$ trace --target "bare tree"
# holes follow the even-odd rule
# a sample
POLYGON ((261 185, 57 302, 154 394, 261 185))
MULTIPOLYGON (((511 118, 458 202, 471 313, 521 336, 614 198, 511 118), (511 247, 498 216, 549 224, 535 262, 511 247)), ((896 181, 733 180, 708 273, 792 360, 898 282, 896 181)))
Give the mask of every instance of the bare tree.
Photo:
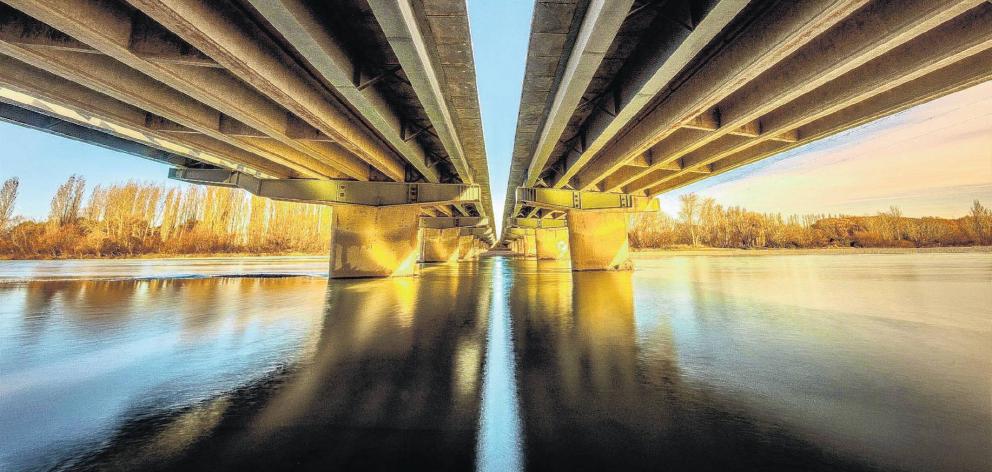
POLYGON ((690 244, 696 247, 699 243, 696 227, 696 222, 699 205, 699 197, 694 193, 681 195, 680 199, 682 206, 680 212, 680 217, 686 225, 688 229, 690 237, 690 244))
POLYGON ((72 174, 63 184, 59 186, 51 202, 49 221, 60 226, 73 223, 78 219, 83 195, 85 187, 85 179, 77 174, 72 174))
POLYGON ((17 197, 19 185, 19 179, 16 177, 5 180, 0 188, 0 233, 4 230, 10 222, 13 216, 14 205, 17 197))
POLYGON ((992 242, 992 210, 986 209, 978 200, 974 200, 970 213, 972 223, 976 236, 976 242, 983 244, 987 244, 992 242))

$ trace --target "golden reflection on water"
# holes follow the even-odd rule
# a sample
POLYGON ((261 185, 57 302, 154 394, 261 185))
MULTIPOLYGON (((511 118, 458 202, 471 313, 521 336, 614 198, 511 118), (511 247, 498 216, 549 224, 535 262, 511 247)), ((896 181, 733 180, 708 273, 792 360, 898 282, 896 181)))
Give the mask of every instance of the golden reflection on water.
POLYGON ((648 469, 935 470, 965 470, 990 463, 982 443, 992 436, 992 389, 987 284, 992 264, 952 258, 824 259, 759 259, 674 258, 639 263, 637 272, 570 272, 566 262, 507 259, 425 266, 420 277, 331 281, 315 277, 263 277, 32 281, 0 285, 0 423, 10 440, 0 455, 0 465, 59 457, 63 466, 199 469, 306 467, 472 469, 478 454, 487 454, 480 429, 498 444, 514 446, 527 469, 648 469), (493 338, 496 317, 510 332, 493 338), (481 411, 486 392, 491 393, 489 410, 481 411))

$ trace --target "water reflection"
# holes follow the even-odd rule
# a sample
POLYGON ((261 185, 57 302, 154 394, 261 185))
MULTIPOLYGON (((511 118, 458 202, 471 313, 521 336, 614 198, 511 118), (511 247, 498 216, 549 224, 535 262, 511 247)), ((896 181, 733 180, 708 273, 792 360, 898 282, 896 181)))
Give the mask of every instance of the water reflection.
MULTIPOLYGON (((846 330, 825 335, 836 326, 822 311, 819 319, 795 317, 781 306, 749 301, 749 297, 727 298, 728 287, 748 283, 749 271, 714 270, 702 261, 659 280, 659 272, 599 273, 536 272, 526 261, 516 261, 512 300, 527 469, 575 469, 770 470, 980 470, 990 460, 980 442, 989 439, 989 406, 987 402, 960 403, 964 392, 941 382, 963 373, 979 390, 989 382, 972 376, 982 363, 956 367, 955 371, 916 379, 909 365, 895 377, 882 365, 856 366, 857 358, 905 363, 915 348, 888 354, 878 352, 878 336, 901 335, 900 344, 915 337, 839 316, 863 331, 856 340, 845 338, 846 330), (938 413, 945 431, 928 430, 916 420, 938 413), (942 457, 933 444, 956 451, 955 457, 942 457), (917 440, 927 454, 913 451, 917 440), (859 341, 875 338, 874 348, 859 341), (939 404, 927 398, 944 397, 939 404)), ((818 271, 807 269, 806 287, 828 289, 809 280, 818 271)), ((989 352, 972 344, 962 352, 989 352)), ((970 343, 976 338, 955 333, 959 341, 970 343)), ((933 352, 937 364, 945 360, 933 352)))
MULTIPOLYGON (((573 273, 564 262, 501 258, 423 268, 420 277, 373 280, 334 280, 318 277, 231 277, 92 280, 68 277, 17 278, 0 284, 0 469, 136 469, 140 470, 321 469, 430 469, 913 470, 989 470, 992 460, 987 446, 992 438, 992 319, 989 314, 992 259, 947 257, 943 258, 896 257, 868 260, 842 257, 686 258, 640 261, 634 273, 573 273)), ((305 271, 297 262, 271 267, 263 274, 305 271)), ((242 269, 213 263, 195 270, 210 273, 242 269)))
POLYGON ((478 272, 435 272, 429 277, 335 282, 327 285, 325 306, 313 331, 316 338, 292 368, 259 378, 208 401, 177 411, 158 412, 152 417, 132 416, 110 442, 114 447, 87 458, 84 465, 98 467, 197 469, 208 470, 254 468, 276 469, 291 464, 297 468, 471 468, 478 408, 478 386, 489 306, 487 286, 477 283, 478 272))
POLYGON ((507 270, 505 259, 495 259, 492 275, 494 295, 487 336, 488 346, 484 367, 484 377, 478 441, 476 449, 477 456, 476 471, 512 471, 521 470, 522 463, 521 458, 522 440, 517 393, 516 371, 511 334, 511 318, 506 305, 508 291, 506 287, 513 284, 512 273, 507 270))
POLYGON ((322 279, 248 279, 194 279, 36 282, 0 284, 0 373, 0 423, 4 433, 0 461, 15 470, 29 465, 35 468, 71 466, 82 456, 100 448, 108 434, 126 425, 130 418, 207 401, 254 378, 263 377, 299 362, 320 323, 319 313, 292 307, 322 306, 322 279))

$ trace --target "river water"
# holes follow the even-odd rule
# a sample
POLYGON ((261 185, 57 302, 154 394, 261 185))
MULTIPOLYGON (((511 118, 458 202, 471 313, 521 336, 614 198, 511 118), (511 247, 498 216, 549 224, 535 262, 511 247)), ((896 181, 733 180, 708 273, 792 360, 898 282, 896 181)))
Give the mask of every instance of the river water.
POLYGON ((293 258, 31 262, 0 262, 0 470, 99 469, 295 469, 618 470, 853 470, 990 471, 992 461, 992 254, 709 256, 640 257, 634 273, 573 273, 560 263, 496 257, 471 263, 426 266, 419 277, 327 282, 325 258, 293 258))

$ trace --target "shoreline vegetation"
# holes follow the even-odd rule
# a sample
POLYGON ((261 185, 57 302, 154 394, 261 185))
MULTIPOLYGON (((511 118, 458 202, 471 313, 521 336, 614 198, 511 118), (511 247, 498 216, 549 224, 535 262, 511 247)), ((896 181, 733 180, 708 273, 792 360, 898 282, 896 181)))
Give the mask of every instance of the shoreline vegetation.
POLYGON ((646 257, 655 256, 768 256, 791 255, 867 255, 890 254, 944 254, 985 253, 992 254, 992 246, 945 246, 941 247, 905 248, 899 247, 864 248, 856 247, 789 248, 761 248, 743 249, 737 248, 681 247, 634 249, 633 254, 646 257))
MULTIPOLYGON (((75 174, 60 186, 51 200, 48 219, 38 221, 12 215, 20 184, 17 178, 9 178, 0 185, 0 260, 123 258, 147 259, 264 256, 326 256, 329 250, 331 210, 329 206, 273 201, 234 189, 192 186, 178 187, 132 181, 106 186, 95 186, 87 196, 85 179, 75 174)), ((753 212, 740 207, 724 207, 712 199, 690 194, 681 196, 681 210, 676 218, 662 212, 633 215, 629 230, 631 248, 638 254, 684 255, 826 254, 930 252, 992 252, 992 211, 975 200, 967 215, 954 219, 931 217, 905 217, 896 206, 872 216, 828 215, 786 215, 753 212)))
POLYGON ((905 217, 897 206, 870 216, 835 215, 823 214, 787 215, 755 212, 739 207, 724 207, 711 198, 701 198, 694 193, 680 196, 680 212, 674 219, 663 212, 635 214, 631 221, 630 242, 633 249, 673 248, 786 249, 861 248, 920 248, 986 246, 992 245, 992 211, 975 200, 967 215, 955 219, 932 217, 905 217))
POLYGON ((51 199, 49 217, 42 222, 13 216, 12 211, 19 185, 17 178, 7 179, 0 187, 0 259, 129 258, 133 257, 236 254, 267 255, 303 254, 326 254, 329 249, 331 208, 327 206, 275 201, 255 196, 241 190, 198 186, 172 187, 161 184, 130 182, 105 186, 95 186, 84 201, 86 186, 84 178, 74 174, 60 185, 51 199))

